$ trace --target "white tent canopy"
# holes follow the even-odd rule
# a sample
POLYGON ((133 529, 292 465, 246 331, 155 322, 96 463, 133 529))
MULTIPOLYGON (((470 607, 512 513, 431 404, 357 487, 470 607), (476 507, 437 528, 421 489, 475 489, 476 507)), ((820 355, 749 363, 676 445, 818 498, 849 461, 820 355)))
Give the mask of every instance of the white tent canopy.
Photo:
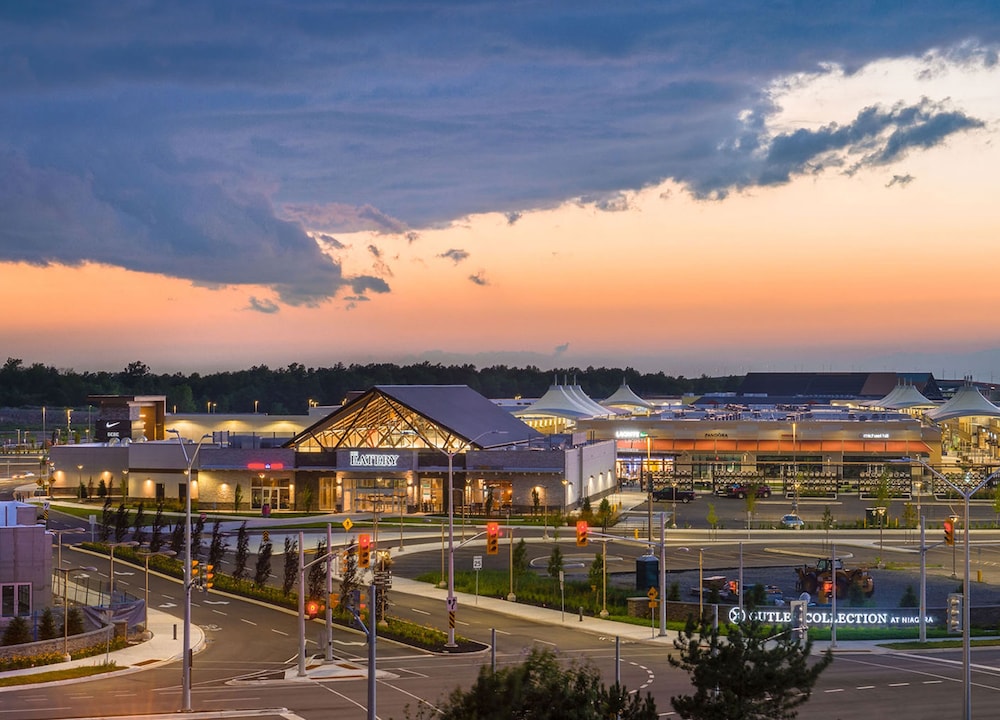
POLYGON ((939 407, 925 413, 926 418, 936 421, 940 421, 969 416, 994 417, 1000 417, 1000 408, 988 401, 974 385, 967 383, 960 388, 951 399, 939 407))
POLYGON ((623 380, 622 384, 613 395, 601 402, 601 405, 608 407, 633 408, 643 408, 647 410, 653 409, 655 405, 639 397, 623 380))
POLYGON ((896 386, 884 397, 880 400, 867 402, 866 406, 888 409, 929 408, 934 408, 937 404, 927 398, 911 384, 906 383, 896 386))

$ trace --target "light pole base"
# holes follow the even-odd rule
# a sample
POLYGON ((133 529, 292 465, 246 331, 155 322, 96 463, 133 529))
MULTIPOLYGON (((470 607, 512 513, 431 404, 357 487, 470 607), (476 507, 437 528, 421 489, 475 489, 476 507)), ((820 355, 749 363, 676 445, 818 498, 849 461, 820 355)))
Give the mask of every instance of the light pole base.
POLYGON ((511 592, 506 597, 507 601, 514 602, 516 601, 516 597, 515 593, 511 592))
POLYGON ((610 615, 609 611, 605 608, 600 611, 599 616, 603 619, 607 619, 610 615))
POLYGON ((62 656, 62 660, 65 662, 69 662, 72 660, 72 656, 68 653, 67 653, 62 656))

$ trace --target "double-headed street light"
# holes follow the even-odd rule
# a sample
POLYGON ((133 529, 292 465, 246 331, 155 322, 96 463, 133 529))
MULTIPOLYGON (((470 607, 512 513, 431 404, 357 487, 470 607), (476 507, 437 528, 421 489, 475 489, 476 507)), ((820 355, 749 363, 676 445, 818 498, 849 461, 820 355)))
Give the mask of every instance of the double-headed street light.
POLYGON ((72 659, 68 651, 68 593, 67 589, 69 573, 74 572, 95 572, 97 567, 87 566, 79 566, 81 567, 61 568, 63 567, 56 568, 57 572, 63 573, 63 591, 62 595, 63 603, 63 614, 64 634, 63 659, 68 662, 72 659))
POLYGON ((82 534, 86 532, 86 530, 82 528, 77 527, 60 530, 54 528, 47 531, 56 536, 57 550, 57 569, 62 569, 62 549, 63 543, 62 536, 66 534, 82 534))
POLYGON ((210 433, 203 434, 197 444, 193 453, 189 458, 183 438, 178 430, 169 427, 168 432, 176 436, 187 465, 186 471, 188 480, 186 493, 184 542, 185 547, 183 632, 182 689, 182 712, 191 712, 191 603, 192 581, 192 549, 191 544, 192 528, 191 503, 193 480, 193 467, 203 442, 212 437, 210 433))
POLYGON ((911 462, 919 464, 931 472, 935 477, 955 490, 964 498, 964 571, 962 597, 963 671, 964 669, 964 708, 963 719, 972 720, 971 688, 971 671, 970 602, 970 538, 969 517, 971 496, 1000 474, 999 470, 983 477, 973 475, 971 471, 967 471, 960 482, 939 472, 920 458, 903 458, 902 462, 911 462))

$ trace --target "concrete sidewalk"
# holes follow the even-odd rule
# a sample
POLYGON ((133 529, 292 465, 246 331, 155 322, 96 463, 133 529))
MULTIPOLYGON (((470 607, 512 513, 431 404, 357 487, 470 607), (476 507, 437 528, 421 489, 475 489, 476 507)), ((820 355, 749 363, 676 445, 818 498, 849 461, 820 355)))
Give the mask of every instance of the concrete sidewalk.
MULTIPOLYGON (((148 640, 131 645, 126 648, 81 659, 0 673, 0 677, 12 677, 37 674, 77 667, 89 667, 102 665, 109 660, 118 668, 112 673, 119 674, 156 667, 181 659, 183 655, 183 624, 181 619, 150 607, 149 612, 149 627, 152 637, 148 640)), ((191 648, 195 654, 205 646, 205 634, 199 626, 191 625, 191 648)), ((56 684, 78 682, 91 678, 56 681, 56 684)), ((24 687, 23 686, 0 687, 0 692, 24 687)), ((95 677, 106 677, 106 673, 95 677)))

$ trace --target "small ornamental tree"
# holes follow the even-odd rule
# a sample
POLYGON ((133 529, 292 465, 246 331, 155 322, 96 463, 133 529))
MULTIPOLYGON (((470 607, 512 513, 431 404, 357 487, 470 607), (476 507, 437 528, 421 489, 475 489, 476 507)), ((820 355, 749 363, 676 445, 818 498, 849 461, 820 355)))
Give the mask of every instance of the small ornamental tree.
POLYGON ((5 646, 29 643, 33 641, 31 628, 26 617, 22 616, 16 616, 11 618, 6 626, 0 639, 0 644, 5 646))
POLYGON ((299 569, 299 558, 298 541, 292 539, 290 535, 286 535, 284 541, 284 567, 282 587, 282 594, 287 598, 291 593, 292 589, 296 587, 299 569))
POLYGON ((203 514, 199 514, 199 516, 193 521, 191 534, 192 556, 199 556, 201 551, 201 540, 205 525, 206 518, 203 514))
POLYGON ((271 573, 271 558, 273 550, 272 543, 268 541, 261 544, 258 552, 253 581, 254 586, 259 589, 264 588, 271 573))
POLYGON ((228 546, 221 528, 221 520, 216 520, 213 525, 212 536, 211 538, 207 562, 214 566, 216 573, 220 570, 228 546))
POLYGON ((184 547, 185 523, 183 517, 176 520, 171 533, 170 545, 170 549, 174 552, 177 557, 184 553, 184 547))
POLYGON ((111 536, 112 530, 112 525, 114 521, 114 510, 113 512, 110 498, 105 498, 103 506, 99 530, 99 538, 102 543, 108 542, 111 536))
MULTIPOLYGON (((308 569, 307 582, 307 597, 314 598, 324 597, 326 593, 326 582, 327 568, 328 564, 332 562, 332 558, 328 557, 325 561, 314 562, 308 569)), ((317 542, 315 558, 321 558, 327 554, 326 538, 320 538, 317 542)))
POLYGON ((344 561, 342 565, 341 580, 339 591, 340 594, 338 607, 346 610, 350 594, 359 586, 357 556, 357 544, 353 537, 350 544, 346 549, 345 554, 344 561))
POLYGON ((550 556, 547 569, 549 576, 558 579, 560 573, 564 568, 564 562, 562 553, 558 545, 553 548, 550 556))
POLYGON ((145 542, 145 532, 144 528, 145 522, 145 517, 144 504, 141 500, 136 509, 136 512, 132 523, 133 529, 132 540, 141 544, 145 542))
POLYGON ((115 522, 114 535, 116 543, 124 542, 128 533, 129 525, 129 521, 127 509, 123 501, 119 506, 115 514, 115 522))
POLYGON ((679 655, 667 655, 670 665, 688 672, 695 690, 694 694, 673 696, 670 704, 683 720, 750 720, 758 718, 773 720, 791 720, 797 717, 797 708, 807 702, 818 677, 834 660, 829 649, 816 661, 810 661, 812 640, 807 637, 803 644, 791 630, 775 635, 774 628, 753 620, 727 627, 727 636, 722 640, 719 628, 707 623, 696 625, 691 618, 674 643, 679 655))
POLYGON ((162 533, 164 525, 163 510, 164 510, 163 501, 158 502, 152 523, 149 544, 149 548, 151 552, 158 552, 161 548, 163 544, 163 540, 162 533))
POLYGON ((234 559, 233 579, 238 582, 242 582, 246 580, 248 576, 248 570, 247 566, 249 555, 249 535, 246 525, 246 521, 244 521, 239 528, 237 536, 237 541, 234 559))

